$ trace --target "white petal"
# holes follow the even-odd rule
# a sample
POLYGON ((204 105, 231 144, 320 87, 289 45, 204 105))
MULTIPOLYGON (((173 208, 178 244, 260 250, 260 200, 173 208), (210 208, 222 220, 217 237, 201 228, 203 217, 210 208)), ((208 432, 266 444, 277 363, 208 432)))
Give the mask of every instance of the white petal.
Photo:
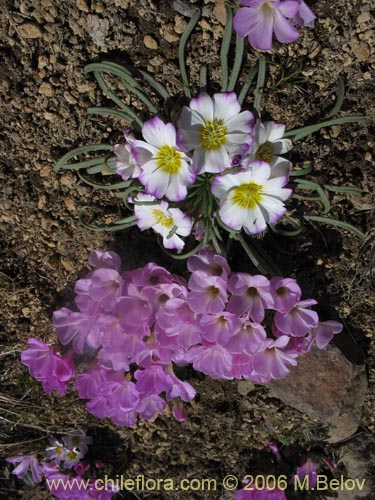
POLYGON ((205 172, 214 173, 219 173, 230 167, 230 162, 228 154, 224 146, 220 146, 220 149, 205 151, 204 170, 205 172))
POLYGON ((212 99, 207 93, 201 92, 197 97, 192 99, 190 103, 190 108, 198 112, 205 121, 213 121, 214 117, 214 107, 212 99))
POLYGON ((267 122, 266 126, 268 133, 268 141, 271 142, 277 141, 283 137, 285 130, 285 125, 281 124, 278 124, 274 122, 267 122))
POLYGON ((228 121, 224 123, 229 133, 235 132, 250 133, 252 132, 254 120, 254 115, 249 111, 244 111, 239 114, 234 116, 228 121))
POLYGON ((142 128, 142 134, 147 143, 159 148, 165 145, 175 146, 176 142, 176 132, 173 124, 165 124, 158 116, 154 116, 153 118, 145 122, 142 128))
POLYGON ((238 101, 236 94, 233 92, 227 92, 225 93, 220 93, 214 94, 213 98, 214 104, 214 115, 215 119, 223 120, 225 122, 236 116, 241 111, 241 107, 238 101))

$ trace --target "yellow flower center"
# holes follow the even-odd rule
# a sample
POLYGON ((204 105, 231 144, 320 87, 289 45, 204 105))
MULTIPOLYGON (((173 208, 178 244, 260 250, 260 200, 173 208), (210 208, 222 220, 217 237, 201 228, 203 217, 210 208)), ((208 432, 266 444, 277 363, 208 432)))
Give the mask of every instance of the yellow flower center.
POLYGON ((206 122, 201 126, 200 133, 200 140, 204 149, 209 151, 218 149, 226 143, 227 128, 223 125, 223 120, 215 119, 216 120, 206 122))
POLYGON ((173 218, 171 217, 166 216, 164 212, 162 210, 158 209, 154 209, 153 208, 152 213, 155 219, 156 223, 160 224, 164 227, 167 228, 171 228, 173 225, 173 218))
POLYGON ((248 209, 252 209, 259 204, 262 198, 263 190, 262 186, 253 182, 248 182, 250 183, 245 183, 233 189, 232 200, 234 204, 238 205, 243 208, 248 209))
POLYGON ((273 156, 272 144, 268 141, 266 141, 266 142, 259 145, 255 154, 255 159, 258 160, 268 162, 266 163, 271 164, 273 156))
POLYGON ((55 449, 56 453, 56 455, 61 455, 63 451, 63 447, 61 445, 57 445, 55 449))
POLYGON ((164 172, 168 174, 172 174, 173 175, 178 173, 181 167, 182 163, 182 154, 172 147, 167 145, 163 145, 159 150, 156 156, 157 164, 158 168, 159 168, 164 172))
POLYGON ((66 455, 67 457, 67 458, 72 460, 76 458, 77 454, 74 450, 69 450, 66 455))

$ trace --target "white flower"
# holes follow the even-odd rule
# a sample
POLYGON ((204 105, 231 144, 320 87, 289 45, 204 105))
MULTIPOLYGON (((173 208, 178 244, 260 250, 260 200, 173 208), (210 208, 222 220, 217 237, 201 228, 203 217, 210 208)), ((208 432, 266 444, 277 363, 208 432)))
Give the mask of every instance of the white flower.
POLYGON ((133 135, 127 131, 125 131, 124 134, 127 144, 116 144, 113 148, 113 152, 116 156, 115 161, 114 159, 115 165, 116 173, 121 176, 123 180, 127 180, 130 178, 137 178, 141 171, 139 167, 136 162, 135 158, 131 150, 131 145, 135 139, 133 135))
MULTIPOLYGON (((168 208, 168 203, 164 201, 154 204, 134 205, 134 211, 137 218, 137 225, 142 231, 151 228, 163 237, 163 244, 165 248, 172 249, 183 249, 185 242, 177 235, 184 236, 188 236, 191 232, 193 222, 191 218, 186 215, 180 210, 176 208, 168 208), (171 232, 173 233, 170 237, 171 232)), ((143 202, 150 202, 157 200, 152 196, 139 193, 134 201, 143 202)))
POLYGON ((241 108, 235 92, 214 94, 213 98, 202 92, 198 97, 191 100, 190 107, 183 108, 178 124, 182 145, 189 151, 194 150, 193 159, 193 168, 198 173, 207 172, 218 173, 223 171, 231 166, 231 159, 234 155, 243 154, 248 150, 252 141, 251 134, 254 118, 253 114, 249 111, 240 112, 241 108))
POLYGON ((84 456, 84 454, 76 448, 72 449, 70 449, 66 450, 66 453, 64 459, 64 466, 67 470, 75 466, 84 456))
POLYGON ((138 177, 141 183, 145 186, 147 193, 152 195, 159 199, 165 196, 172 201, 179 201, 185 198, 187 194, 187 186, 192 185, 195 179, 195 175, 190 166, 190 158, 176 146, 176 130, 172 123, 165 124, 159 117, 156 116, 145 122, 142 128, 142 133, 145 141, 136 140, 132 143, 131 148, 132 152, 135 156, 137 163, 141 168, 141 173, 138 177))
POLYGON ((46 450, 46 456, 49 460, 53 460, 57 463, 59 463, 63 460, 64 460, 66 452, 67 451, 63 444, 64 443, 59 442, 56 438, 52 438, 50 441, 51 446, 47 447, 46 450))
POLYGON ((248 162, 254 160, 267 162, 272 167, 271 172, 271 178, 284 176, 289 174, 292 166, 291 162, 278 155, 286 153, 291 150, 293 146, 291 140, 282 138, 285 131, 285 125, 278 124, 273 121, 263 123, 258 121, 256 130, 254 136, 254 142, 249 152, 244 158, 241 163, 243 167, 247 168, 248 162))
POLYGON ((254 161, 248 165, 248 170, 234 174, 229 174, 222 176, 218 176, 212 181, 211 191, 220 201, 219 215, 223 222, 232 229, 237 231, 243 228, 247 234, 256 234, 266 230, 267 224, 274 224, 285 214, 286 209, 283 203, 292 193, 291 189, 284 188, 288 181, 288 176, 271 178, 271 167, 263 161, 254 161))
POLYGON ((72 449, 78 448, 82 453, 86 454, 88 450, 89 445, 91 445, 94 439, 90 436, 86 436, 84 432, 80 430, 76 430, 62 437, 62 439, 66 447, 72 449))

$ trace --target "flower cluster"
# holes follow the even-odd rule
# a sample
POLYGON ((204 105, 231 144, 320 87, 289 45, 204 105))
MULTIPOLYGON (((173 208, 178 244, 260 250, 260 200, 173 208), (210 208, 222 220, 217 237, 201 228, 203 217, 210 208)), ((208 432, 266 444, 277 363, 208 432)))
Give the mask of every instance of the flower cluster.
POLYGON ((172 123, 165 123, 157 115, 145 122, 142 128, 143 140, 137 140, 130 132, 125 133, 126 144, 117 144, 114 148, 116 172, 126 181, 131 181, 137 194, 128 198, 127 203, 133 203, 137 226, 142 230, 151 228, 163 238, 165 248, 182 250, 184 243, 182 238, 193 232, 197 240, 201 238, 202 228, 217 218, 234 231, 242 230, 251 235, 264 231, 268 224, 275 224, 286 212, 284 202, 291 194, 291 189, 286 188, 291 168, 290 162, 279 155, 288 152, 292 146, 291 140, 282 138, 286 127, 272 122, 261 123, 255 120, 251 111, 242 111, 235 92, 216 93, 211 97, 203 92, 182 109, 176 128, 172 123))
POLYGON ((176 376, 175 367, 191 364, 194 369, 216 379, 247 379, 262 384, 289 374, 289 367, 297 364, 296 358, 310 350, 313 344, 322 349, 341 328, 340 324, 332 321, 320 322, 317 313, 309 308, 317 303, 313 299, 301 300, 301 290, 294 279, 277 277, 270 280, 263 276, 231 271, 225 258, 206 247, 188 259, 188 268, 191 274, 188 282, 152 262, 137 270, 120 272, 121 259, 116 253, 94 251, 88 260, 94 269, 84 278, 77 281, 75 288, 78 311, 62 308, 54 313, 53 320, 59 342, 66 352, 62 357, 43 343, 31 339, 27 350, 22 353, 21 359, 29 368, 31 374, 43 382, 46 391, 54 388, 64 395, 68 378, 65 370, 55 371, 56 358, 75 364, 75 386, 80 397, 88 401, 86 410, 100 418, 111 418, 116 425, 133 426, 139 417, 148 420, 163 412, 167 406, 178 421, 186 420, 186 411, 183 404, 193 399, 196 393, 193 387, 176 376))
POLYGON ((40 461, 36 455, 20 455, 7 458, 7 463, 18 464, 12 472, 20 479, 28 477, 35 483, 41 483, 45 480, 45 485, 53 496, 62 500, 75 500, 79 498, 85 500, 110 500, 118 490, 111 485, 106 485, 100 489, 95 487, 95 478, 98 470, 104 465, 100 462, 96 462, 94 468, 83 461, 93 438, 85 435, 83 431, 78 430, 64 436, 60 439, 52 438, 49 445, 46 449, 44 458, 40 461))
POLYGON ((278 41, 282 43, 287 43, 295 41, 298 37, 299 33, 295 26, 289 20, 301 26, 310 25, 315 20, 315 16, 303 0, 240 0, 243 6, 237 11, 233 22, 234 28, 238 35, 242 38, 248 37, 249 42, 255 49, 265 51, 272 49, 272 38, 274 33, 278 41))

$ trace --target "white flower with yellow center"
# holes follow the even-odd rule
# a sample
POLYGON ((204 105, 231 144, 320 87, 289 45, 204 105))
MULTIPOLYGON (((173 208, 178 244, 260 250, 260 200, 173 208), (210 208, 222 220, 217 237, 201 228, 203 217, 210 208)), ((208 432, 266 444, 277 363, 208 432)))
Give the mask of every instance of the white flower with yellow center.
POLYGON ((248 165, 248 170, 235 174, 230 174, 216 177, 212 182, 211 191, 220 201, 219 215, 222 221, 230 228, 237 231, 243 229, 248 234, 256 234, 265 230, 268 224, 274 224, 285 214, 286 210, 283 202, 291 195, 292 190, 284 187, 288 181, 288 176, 271 178, 271 167, 263 161, 254 161, 248 165))
POLYGON ((252 142, 251 134, 255 116, 249 111, 240 112, 241 107, 234 92, 214 94, 213 98, 203 92, 196 98, 192 99, 189 107, 183 107, 178 124, 181 143, 188 152, 194 150, 193 157, 193 167, 195 172, 200 173, 206 172, 219 173, 230 167, 233 156, 246 153, 252 142))
POLYGON ((137 224, 141 231, 152 228, 154 231, 162 236, 164 248, 181 250, 185 243, 179 236, 188 236, 191 232, 193 220, 177 208, 169 208, 167 202, 163 201, 159 202, 152 196, 145 194, 139 193, 135 199, 135 202, 143 202, 143 205, 135 203, 134 210, 137 220, 137 224))
POLYGON ((179 201, 185 198, 187 194, 187 186, 190 186, 195 181, 195 175, 190 166, 190 158, 182 151, 178 147, 176 143, 176 130, 172 123, 165 124, 159 117, 156 116, 145 122, 142 128, 142 135, 146 141, 136 140, 131 143, 131 151, 134 156, 139 167, 141 167, 141 172, 137 179, 145 186, 146 192, 160 199, 164 196, 172 201, 179 201))
POLYGON ((292 167, 291 162, 279 155, 287 153, 292 149, 293 145, 291 140, 283 137, 285 130, 285 125, 276 123, 273 121, 263 123, 258 121, 256 130, 254 134, 254 141, 249 153, 245 156, 241 162, 242 166, 246 168, 247 163, 254 160, 267 162, 271 167, 271 178, 288 175, 292 167))

